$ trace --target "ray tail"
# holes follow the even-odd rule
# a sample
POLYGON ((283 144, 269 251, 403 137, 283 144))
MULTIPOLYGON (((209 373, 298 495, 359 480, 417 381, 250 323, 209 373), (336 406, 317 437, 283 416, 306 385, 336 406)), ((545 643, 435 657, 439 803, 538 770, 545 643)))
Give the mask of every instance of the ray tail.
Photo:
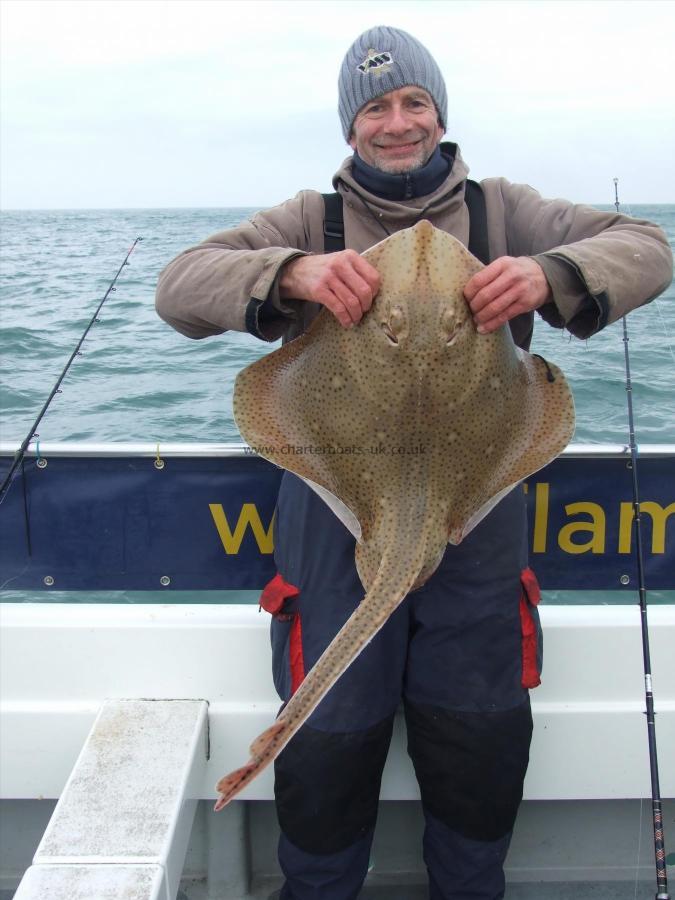
POLYGON ((408 555, 401 555, 399 547, 389 549, 384 556, 370 590, 310 671, 301 685, 286 705, 273 725, 256 738, 250 748, 251 758, 246 764, 220 779, 216 786, 219 797, 214 809, 219 811, 276 758, 283 748, 306 721, 330 689, 382 627, 392 613, 405 597, 415 582, 423 564, 423 548, 419 545, 408 555))

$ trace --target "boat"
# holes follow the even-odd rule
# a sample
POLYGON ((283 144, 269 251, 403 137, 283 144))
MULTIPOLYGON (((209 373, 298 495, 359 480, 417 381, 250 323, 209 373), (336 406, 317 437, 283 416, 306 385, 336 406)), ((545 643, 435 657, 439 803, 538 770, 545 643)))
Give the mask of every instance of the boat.
MULTIPOLYGON (((274 574, 272 521, 279 471, 241 444, 31 444, 0 513, 0 581, 6 600, 0 608, 0 815, 3 825, 0 898, 46 896, 40 879, 66 878, 65 869, 110 885, 118 877, 146 877, 149 893, 129 896, 266 900, 279 886, 272 776, 269 768, 219 815, 211 813, 216 779, 248 758, 248 743, 272 721, 280 706, 270 676, 269 618, 257 605, 255 592, 274 574), (154 796, 170 797, 172 805, 152 848, 134 846, 134 838, 155 815, 154 796), (130 764, 144 804, 115 805, 115 770, 130 764), (93 832, 126 840, 124 851, 92 850, 93 832), (170 763, 161 755, 167 733, 186 750, 170 763)), ((524 797, 507 863, 507 899, 654 897, 654 844, 634 538, 629 447, 571 444, 559 458, 527 482, 532 564, 548 599, 539 607, 546 641, 542 685, 532 693, 535 732, 524 797), (574 591, 573 603, 560 603, 555 591, 574 591)), ((657 601, 648 608, 666 843, 675 841, 675 609, 666 592, 675 590, 675 445, 640 445, 639 456, 647 587, 657 601)), ((383 779, 379 820, 364 896, 408 900, 426 896, 419 794, 406 750, 403 718, 399 715, 383 779)), ((0 468, 7 470, 17 447, 0 444, 0 468)))

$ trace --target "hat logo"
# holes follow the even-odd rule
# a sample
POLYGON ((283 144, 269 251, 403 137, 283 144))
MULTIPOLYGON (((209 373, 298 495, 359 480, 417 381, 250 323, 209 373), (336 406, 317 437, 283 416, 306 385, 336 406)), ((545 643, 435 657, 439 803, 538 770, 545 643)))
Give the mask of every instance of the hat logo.
POLYGON ((363 75, 371 73, 378 75, 382 74, 390 68, 393 64, 393 58, 391 52, 387 51, 383 51, 379 52, 372 48, 368 50, 368 54, 365 60, 356 67, 363 75))

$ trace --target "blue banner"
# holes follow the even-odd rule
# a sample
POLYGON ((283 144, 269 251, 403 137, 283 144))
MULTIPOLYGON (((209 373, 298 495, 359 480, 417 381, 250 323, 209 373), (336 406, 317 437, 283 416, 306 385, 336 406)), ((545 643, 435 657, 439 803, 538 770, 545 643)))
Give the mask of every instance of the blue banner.
MULTIPOLYGON (((281 471, 258 457, 167 457, 159 470, 148 456, 54 456, 41 468, 34 457, 27 458, 0 508, 0 588, 4 590, 218 590, 259 589, 273 576, 273 513, 281 471)), ((543 588, 563 590, 635 590, 637 583, 630 465, 625 458, 562 457, 529 479, 525 486, 529 505, 530 559, 543 588)), ((648 588, 659 590, 675 589, 675 459, 672 455, 640 459, 641 521, 648 588)), ((0 471, 8 471, 9 458, 0 458, 0 471)))

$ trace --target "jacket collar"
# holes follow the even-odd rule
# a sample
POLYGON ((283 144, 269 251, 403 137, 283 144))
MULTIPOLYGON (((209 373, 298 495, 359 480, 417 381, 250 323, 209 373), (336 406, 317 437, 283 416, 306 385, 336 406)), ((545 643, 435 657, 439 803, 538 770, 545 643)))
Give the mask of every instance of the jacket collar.
POLYGON ((396 229, 406 227, 417 219, 421 210, 433 215, 451 213, 455 207, 461 208, 464 201, 464 185, 469 171, 461 156, 458 146, 454 143, 444 142, 440 146, 441 155, 453 158, 452 168, 438 187, 429 194, 405 200, 392 200, 372 192, 360 184, 354 175, 354 156, 347 158, 333 178, 333 187, 342 193, 345 201, 353 210, 354 214, 365 221, 372 220, 374 211, 396 229))
POLYGON ((430 158, 424 166, 410 173, 396 174, 386 173, 369 165, 359 156, 358 152, 354 152, 352 164, 352 176, 357 183, 371 193, 389 200, 407 200, 431 194, 445 181, 452 169, 454 156, 450 151, 451 145, 445 144, 443 151, 439 144, 430 158))

